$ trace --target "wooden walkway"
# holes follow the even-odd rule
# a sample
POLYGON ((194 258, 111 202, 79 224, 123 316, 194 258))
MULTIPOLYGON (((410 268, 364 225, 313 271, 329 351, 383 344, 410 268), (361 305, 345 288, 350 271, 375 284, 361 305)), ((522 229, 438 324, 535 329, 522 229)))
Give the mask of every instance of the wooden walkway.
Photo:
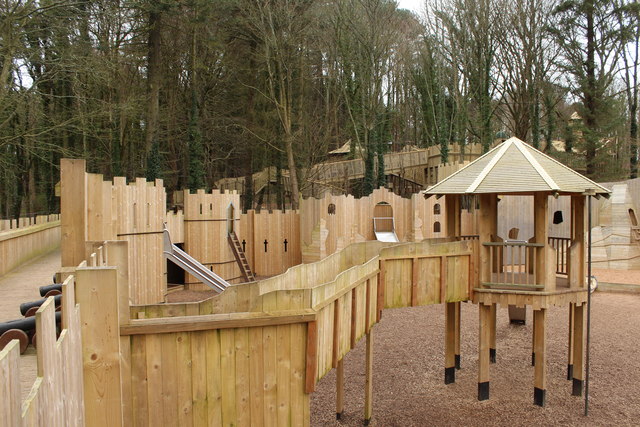
MULTIPOLYGON (((0 322, 22 318, 19 308, 20 303, 41 299, 38 287, 52 283, 53 274, 61 268, 59 249, 34 260, 0 277, 0 322)), ((37 367, 36 350, 30 345, 20 359, 20 368, 22 399, 25 400, 37 375, 37 367)))

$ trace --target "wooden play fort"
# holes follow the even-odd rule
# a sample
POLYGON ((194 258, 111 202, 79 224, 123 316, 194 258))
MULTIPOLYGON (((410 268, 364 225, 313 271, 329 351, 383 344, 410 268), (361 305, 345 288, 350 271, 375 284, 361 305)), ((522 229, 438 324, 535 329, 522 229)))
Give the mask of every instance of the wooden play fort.
MULTIPOLYGON (((344 409, 344 357, 363 338, 365 342, 364 424, 373 417, 373 352, 375 327, 384 309, 442 304, 445 310, 444 383, 454 383, 460 364, 460 328, 479 328, 478 400, 489 399, 489 366, 496 358, 496 305, 533 308, 534 403, 544 407, 546 387, 546 312, 551 305, 569 308, 568 374, 575 396, 583 393, 585 304, 588 295, 585 280, 585 201, 587 196, 608 196, 608 191, 518 140, 512 138, 422 194, 405 200, 382 189, 363 199, 332 195, 303 201, 299 211, 241 213, 237 192, 184 192, 184 211, 166 210, 166 196, 162 181, 126 183, 122 177, 107 182, 99 175, 87 174, 82 160, 62 160, 62 264, 64 329, 55 342, 52 302, 39 309, 39 327, 51 342, 38 351, 40 375, 26 403, 20 403, 17 350, 15 342, 0 353, 0 402, 12 425, 309 425, 310 400, 318 381, 334 368, 336 372, 336 412, 339 418, 344 409), (169 289, 165 233, 178 248, 224 281, 223 291, 196 302, 166 303, 169 289), (499 201, 514 195, 532 198, 532 236, 519 235, 516 225, 500 236, 499 201), (478 323, 460 324, 460 303, 468 300, 478 305, 478 323), (550 236, 549 231, 560 216, 565 216, 567 237, 550 236), (554 215, 554 199, 567 198, 570 212, 554 215), (389 242, 376 239, 380 232, 393 233, 399 242, 389 242)), ((195 291, 209 289, 198 277, 187 273, 177 288, 195 291)))

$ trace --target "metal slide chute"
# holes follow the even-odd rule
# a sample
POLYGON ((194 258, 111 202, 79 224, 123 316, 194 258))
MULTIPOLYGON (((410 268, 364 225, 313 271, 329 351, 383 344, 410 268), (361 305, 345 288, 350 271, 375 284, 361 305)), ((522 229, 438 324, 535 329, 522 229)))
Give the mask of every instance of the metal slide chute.
POLYGON ((374 217, 373 219, 374 233, 376 237, 376 240, 383 242, 400 242, 395 232, 395 223, 393 217, 374 217))
POLYGON ((373 226, 376 239, 383 242, 400 242, 395 232, 395 223, 393 215, 393 208, 388 202, 380 202, 373 208, 373 226))
POLYGON ((163 232, 164 237, 163 242, 163 253, 165 258, 170 260, 178 266, 195 277, 209 287, 219 293, 225 290, 230 284, 219 276, 196 260, 187 253, 171 243, 170 235, 166 227, 163 232))

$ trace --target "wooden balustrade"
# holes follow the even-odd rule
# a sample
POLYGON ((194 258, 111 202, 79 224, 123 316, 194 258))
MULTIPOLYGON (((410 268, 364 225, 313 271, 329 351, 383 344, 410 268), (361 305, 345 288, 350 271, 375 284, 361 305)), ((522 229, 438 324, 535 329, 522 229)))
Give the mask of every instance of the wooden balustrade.
POLYGON ((479 235, 475 234, 476 235, 463 235, 459 236, 459 239, 464 241, 467 240, 479 240, 479 235))
POLYGON ((556 274, 568 274, 569 254, 569 248, 571 245, 571 238, 555 237, 549 237, 548 240, 549 244, 556 250, 556 274))
POLYGON ((482 285, 490 288, 533 289, 541 289, 545 286, 538 283, 538 279, 535 267, 537 260, 537 249, 545 245, 537 243, 513 242, 484 242, 482 245, 489 248, 489 253, 490 265, 492 269, 491 282, 483 282, 482 285))

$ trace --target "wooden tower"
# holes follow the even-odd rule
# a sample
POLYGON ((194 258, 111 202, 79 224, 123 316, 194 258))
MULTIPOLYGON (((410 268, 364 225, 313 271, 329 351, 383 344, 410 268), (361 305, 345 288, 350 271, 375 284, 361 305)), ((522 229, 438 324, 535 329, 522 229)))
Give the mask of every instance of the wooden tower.
POLYGON ((534 365, 534 403, 544 407, 546 390, 546 318, 548 308, 552 306, 569 307, 569 320, 568 379, 573 380, 573 395, 581 395, 583 386, 585 308, 587 299, 585 229, 585 201, 587 196, 608 197, 609 191, 518 139, 511 138, 456 173, 425 191, 426 195, 446 196, 448 236, 460 238, 460 215, 462 208, 478 210, 478 240, 476 253, 479 279, 473 290, 473 301, 479 306, 479 349, 478 400, 489 399, 490 364, 496 359, 496 304, 522 307, 531 306, 533 310, 533 338, 532 361, 534 365), (533 218, 535 236, 527 241, 508 240, 506 236, 498 236, 498 203, 502 195, 516 195, 532 197, 534 201, 533 218), (571 238, 563 242, 549 235, 549 197, 571 197, 571 238))

